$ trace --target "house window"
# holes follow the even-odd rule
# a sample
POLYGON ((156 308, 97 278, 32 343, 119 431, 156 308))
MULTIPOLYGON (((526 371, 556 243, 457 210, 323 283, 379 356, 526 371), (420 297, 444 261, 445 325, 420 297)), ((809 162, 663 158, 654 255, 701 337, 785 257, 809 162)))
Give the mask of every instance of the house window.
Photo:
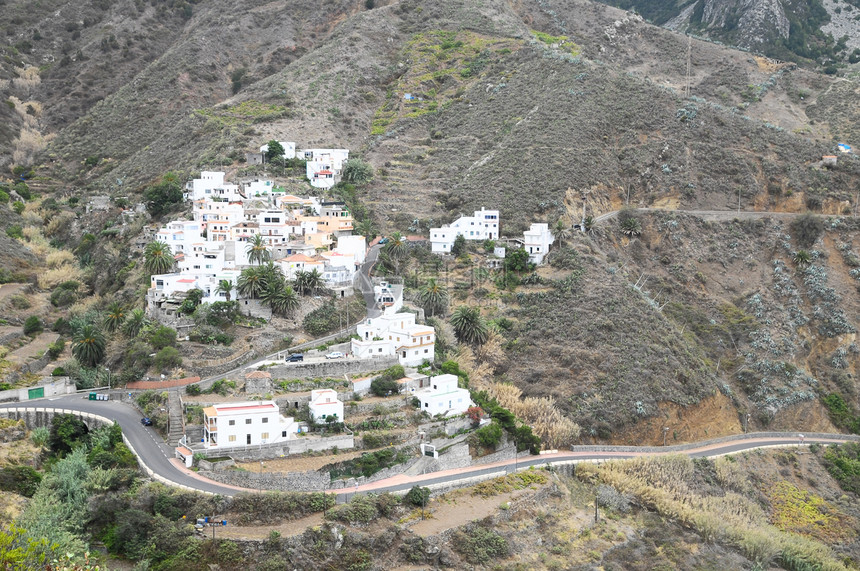
POLYGON ((424 352, 426 354, 428 354, 429 350, 427 349, 425 349, 424 352))
POLYGON ((235 435, 231 435, 228 437, 228 441, 230 442, 234 442, 236 441, 236 437, 235 435))
POLYGON ((237 421, 233 420, 229 420, 228 424, 230 425, 228 426, 235 426, 235 422, 237 421))
POLYGON ((252 419, 249 418, 245 420, 245 424, 248 425, 252 424, 252 419))
POLYGON ((282 437, 285 438, 287 437, 287 431, 282 431, 282 437))
POLYGON ((268 419, 269 418, 266 417, 262 418, 262 423, 268 423, 268 419))
POLYGON ((428 402, 424 404, 425 408, 429 408, 429 402, 428 402))
POLYGON ((267 432, 265 432, 261 434, 261 439, 266 440, 269 438, 269 433, 267 432))

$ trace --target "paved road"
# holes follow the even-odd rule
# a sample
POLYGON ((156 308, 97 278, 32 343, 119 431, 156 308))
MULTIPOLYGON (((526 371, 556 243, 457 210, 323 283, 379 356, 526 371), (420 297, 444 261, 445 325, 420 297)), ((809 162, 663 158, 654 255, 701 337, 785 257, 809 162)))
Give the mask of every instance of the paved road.
MULTIPOLYGON (((771 433, 740 435, 728 440, 710 441, 691 446, 669 446, 664 449, 628 447, 575 447, 570 451, 527 457, 481 466, 450 470, 412 477, 401 475, 365 485, 336 492, 340 501, 357 492, 405 491, 415 485, 428 486, 449 485, 460 482, 463 486, 474 480, 507 473, 530 466, 555 465, 586 461, 597 461, 676 453, 684 453, 694 457, 713 457, 758 448, 799 444, 798 434, 775 435, 771 433)), ((141 426, 139 413, 130 406, 118 401, 88 401, 82 394, 55 398, 41 399, 24 403, 0 403, 0 409, 22 407, 54 408, 93 413, 113 420, 119 424, 144 466, 153 473, 155 478, 170 484, 222 495, 231 496, 243 490, 206 479, 171 462, 174 455, 173 449, 165 444, 152 427, 141 426)), ((803 445, 841 443, 860 440, 857 436, 836 434, 816 434, 805 437, 803 445)))

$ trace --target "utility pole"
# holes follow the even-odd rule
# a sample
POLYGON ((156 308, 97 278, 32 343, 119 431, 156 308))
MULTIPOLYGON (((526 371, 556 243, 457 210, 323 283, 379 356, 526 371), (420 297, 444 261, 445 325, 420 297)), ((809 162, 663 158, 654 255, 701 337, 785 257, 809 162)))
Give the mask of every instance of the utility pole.
POLYGON ((691 90, 691 43, 692 39, 689 34, 688 37, 686 69, 685 92, 685 98, 689 98, 691 90))
POLYGON ((666 437, 669 430, 669 427, 664 427, 663 430, 663 445, 665 448, 666 444, 666 437))

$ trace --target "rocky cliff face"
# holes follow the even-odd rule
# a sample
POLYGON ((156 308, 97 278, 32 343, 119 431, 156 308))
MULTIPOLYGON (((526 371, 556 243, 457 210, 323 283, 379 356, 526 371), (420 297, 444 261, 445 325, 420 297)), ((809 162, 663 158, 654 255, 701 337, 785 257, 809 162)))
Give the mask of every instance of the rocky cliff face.
POLYGON ((744 48, 755 49, 776 37, 788 38, 790 27, 788 18, 781 0, 703 0, 702 21, 708 28, 718 27, 728 31, 736 30, 737 40, 737 45, 744 48))

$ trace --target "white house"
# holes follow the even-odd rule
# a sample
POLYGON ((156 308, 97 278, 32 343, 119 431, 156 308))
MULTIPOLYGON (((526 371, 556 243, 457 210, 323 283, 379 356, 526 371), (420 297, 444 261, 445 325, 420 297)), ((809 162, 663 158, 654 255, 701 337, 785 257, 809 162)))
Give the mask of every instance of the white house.
POLYGON ((337 392, 332 389, 320 389, 316 390, 312 390, 309 405, 309 412, 312 419, 318 423, 326 422, 327 419, 334 416, 337 422, 342 422, 344 418, 344 404, 338 398, 337 392))
POLYGON ((249 198, 254 197, 264 197, 273 194, 275 186, 271 180, 258 180, 248 181, 243 184, 244 195, 249 198))
POLYGON ((257 445, 284 442, 298 432, 299 424, 291 417, 285 417, 281 415, 277 404, 272 401, 258 401, 254 402, 223 403, 204 408, 204 444, 207 449, 257 445))
POLYGON ((243 198, 237 185, 225 184, 224 180, 225 176, 225 172, 206 171, 202 171, 200 178, 187 182, 183 196, 187 200, 199 200, 205 198, 209 198, 227 201, 237 201, 243 198))
POLYGON ((530 262, 536 264, 541 264, 545 256, 549 251, 550 245, 554 243, 554 237, 546 223, 532 223, 529 230, 524 232, 524 248, 528 253, 530 262))
POLYGON ((202 241, 202 223, 195 221, 171 221, 164 227, 158 230, 156 236, 156 240, 166 243, 174 254, 177 254, 189 251, 194 243, 202 241))
POLYGON ((458 376, 451 374, 438 375, 430 378, 430 386, 416 391, 413 395, 420 400, 420 409, 432 415, 442 414, 447 415, 455 415, 464 413, 472 404, 468 389, 458 388, 458 376))
MULTIPOLYGON (((279 141, 284 150, 284 154, 281 156, 286 159, 292 159, 296 157, 296 146, 295 142, 279 141)), ((268 152, 268 143, 260 146, 260 153, 264 155, 268 152)))
POLYGON ((482 207, 480 211, 475 211, 473 216, 462 216, 450 225, 437 228, 431 228, 430 232, 431 252, 436 253, 450 253, 457 236, 462 235, 467 240, 485 241, 499 239, 499 210, 488 210, 482 207))
POLYGON ((435 331, 432 327, 415 324, 415 315, 411 313, 395 313, 367 319, 357 326, 357 335, 361 338, 351 340, 351 352, 359 358, 367 358, 396 355, 403 366, 419 366, 425 361, 433 362, 435 358, 435 331))
POLYGON ((345 235, 338 237, 337 245, 335 251, 343 255, 347 255, 352 256, 356 265, 359 265, 365 262, 367 250, 366 240, 364 236, 358 235, 345 235))

